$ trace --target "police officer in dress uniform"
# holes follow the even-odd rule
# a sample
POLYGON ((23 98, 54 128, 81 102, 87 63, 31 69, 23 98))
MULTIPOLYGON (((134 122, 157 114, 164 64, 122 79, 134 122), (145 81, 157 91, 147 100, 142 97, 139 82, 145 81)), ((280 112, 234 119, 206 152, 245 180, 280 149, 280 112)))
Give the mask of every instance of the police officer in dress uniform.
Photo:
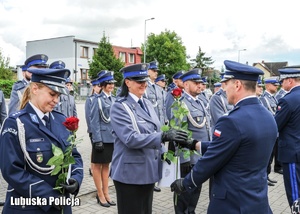
MULTIPOLYGON (((275 115, 276 110, 278 102, 275 96, 278 86, 280 85, 278 81, 278 77, 272 76, 274 77, 271 77, 265 78, 265 90, 263 94, 261 95, 260 100, 265 107, 274 115, 275 115)), ((278 160, 278 144, 277 139, 276 141, 272 155, 271 154, 269 165, 267 171, 268 175, 270 174, 271 170, 271 165, 274 158, 274 172, 281 174, 283 173, 282 170, 281 164, 278 160)), ((273 180, 268 177, 268 181, 269 181, 268 185, 270 186, 274 186, 274 183, 277 183, 277 181, 273 180)))
MULTIPOLYGON (((227 96, 225 90, 225 83, 223 82, 224 80, 221 80, 221 87, 218 92, 215 93, 211 98, 209 102, 210 114, 211 118, 211 122, 212 130, 213 130, 216 123, 218 119, 226 113, 230 111, 233 107, 233 105, 231 105, 228 103, 227 96)), ((223 77, 224 73, 221 73, 221 78, 223 79, 223 77)))
POLYGON ((170 129, 169 131, 163 133, 160 129, 161 124, 153 106, 151 102, 143 97, 147 87, 148 75, 148 70, 149 64, 144 63, 127 66, 121 69, 124 79, 122 83, 122 88, 120 96, 113 105, 110 113, 113 132, 116 138, 115 142, 110 175, 114 183, 116 190, 118 209, 118 214, 139 213, 152 213, 153 190, 154 184, 160 180, 162 176, 162 162, 161 157, 163 148, 162 143, 168 141, 174 141, 178 142, 187 140, 187 133, 179 130, 170 129))
POLYGON ((214 84, 214 95, 221 87, 221 83, 219 82, 215 83, 214 84))
POLYGON ((117 204, 110 199, 108 186, 109 182, 109 165, 112 159, 113 147, 115 138, 112 134, 112 128, 110 120, 110 113, 111 107, 115 101, 115 96, 111 94, 114 89, 114 85, 115 81, 113 75, 114 71, 109 71, 98 78, 99 83, 101 88, 100 94, 95 95, 95 98, 93 99, 91 104, 90 125, 92 136, 92 145, 93 143, 92 152, 93 174, 94 183, 97 189, 97 195, 96 197, 97 201, 101 206, 106 207, 114 206, 117 204))
POLYGON ((159 74, 155 80, 155 84, 156 84, 162 88, 164 93, 165 91, 166 93, 166 86, 167 80, 165 74, 161 74, 160 76, 159 74))
POLYGON ((172 85, 172 89, 170 88, 168 88, 165 105, 166 109, 166 114, 168 121, 169 119, 170 121, 172 112, 171 111, 171 107, 175 99, 171 93, 172 93, 173 89, 178 88, 176 87, 183 89, 183 83, 181 79, 180 80, 180 76, 184 74, 186 72, 182 70, 177 72, 173 75, 173 83, 175 84, 174 88, 172 85))
POLYGON ((268 200, 268 194, 267 175, 266 170, 270 156, 272 152, 277 135, 277 127, 273 115, 263 107, 255 95, 255 89, 258 76, 264 73, 260 69, 247 65, 236 62, 225 60, 224 63, 227 70, 224 76, 225 80, 227 97, 229 103, 235 106, 227 115, 220 117, 215 126, 212 142, 199 141, 189 141, 185 144, 179 143, 183 146, 186 146, 192 149, 197 149, 202 155, 190 173, 183 179, 178 179, 171 184, 171 190, 179 194, 186 191, 190 192, 197 188, 209 178, 213 176, 213 180, 212 191, 208 208, 206 213, 211 214, 221 213, 224 214, 253 213, 272 213, 268 200))
POLYGON ((262 82, 262 77, 260 76, 259 75, 256 87, 256 95, 259 99, 263 93, 263 88, 264 84, 262 82))
MULTIPOLYGON (((192 131, 192 138, 199 140, 208 141, 210 140, 210 118, 204 104, 198 97, 201 93, 201 84, 203 83, 203 79, 201 77, 201 69, 196 68, 187 72, 180 77, 183 81, 185 93, 182 95, 181 100, 185 105, 189 112, 187 117, 182 120, 187 121, 188 125, 188 130, 192 131)), ((192 191, 184 193, 178 196, 177 201, 177 206, 174 199, 174 208, 176 214, 190 213, 194 213, 198 202, 201 190, 201 185, 192 191)), ((181 177, 185 177, 191 170, 196 163, 200 156, 196 154, 192 154, 189 158, 183 158, 183 154, 180 154, 180 163, 181 177)))
POLYGON ((5 204, 3 209, 3 213, 31 213, 35 214, 44 213, 60 213, 63 208, 65 214, 72 213, 71 206, 51 203, 51 198, 56 199, 62 197, 69 197, 69 193, 76 195, 78 191, 83 178, 83 163, 81 157, 76 148, 72 151, 72 155, 75 159, 75 163, 71 165, 71 169, 70 178, 62 185, 65 191, 64 195, 54 188, 59 175, 50 175, 54 168, 47 165, 48 160, 53 157, 52 144, 60 148, 64 152, 70 143, 67 140, 70 133, 63 124, 66 118, 63 114, 52 110, 57 102, 60 93, 66 93, 64 82, 66 77, 70 75, 70 71, 66 69, 29 69, 32 74, 31 82, 25 91, 21 104, 21 110, 10 115, 5 121, 1 130, 0 147, 0 163, 2 174, 8 185, 5 204), (45 199, 47 203, 39 204, 34 204, 34 200, 38 200, 38 198, 45 199), (25 204, 18 202, 22 197, 27 199, 25 204))
POLYGON ((198 97, 203 103, 207 111, 208 113, 209 111, 209 97, 206 91, 205 91, 207 87, 208 83, 207 81, 207 77, 202 77, 202 82, 200 83, 201 87, 201 92, 198 96, 198 97))
MULTIPOLYGON (((73 82, 69 77, 65 80, 66 88, 68 89, 67 92, 69 93, 65 94, 61 94, 60 99, 59 97, 59 102, 55 108, 55 110, 60 112, 64 114, 67 117, 77 116, 77 111, 76 107, 75 98, 72 94, 73 92, 73 82)), ((63 61, 59 60, 50 64, 49 68, 54 69, 63 69, 65 68, 65 64, 63 61)))
POLYGON ((286 193, 289 205, 292 206, 293 202, 300 197, 300 181, 299 177, 300 173, 300 163, 299 159, 300 153, 300 131, 299 127, 300 115, 300 70, 290 68, 284 69, 279 69, 280 75, 280 80, 282 84, 282 88, 287 91, 289 91, 285 96, 280 99, 277 106, 277 110, 275 114, 275 119, 277 123, 279 133, 278 142, 278 159, 282 165, 283 171, 283 176, 286 193))
POLYGON ((22 98, 23 93, 26 87, 30 81, 31 79, 31 73, 27 70, 30 68, 45 68, 49 66, 47 64, 48 56, 44 54, 38 54, 33 56, 32 56, 25 60, 24 65, 23 64, 22 69, 23 79, 18 81, 13 84, 12 89, 10 96, 10 101, 8 107, 8 113, 10 114, 15 112, 19 110, 20 102, 22 98))
POLYGON ((181 70, 177 72, 172 76, 172 83, 169 84, 167 90, 167 92, 169 92, 176 88, 177 86, 178 88, 178 81, 180 76, 186 71, 183 70, 181 70))
MULTIPOLYGON (((97 74, 98 78, 91 81, 92 87, 91 95, 88 96, 85 103, 85 116, 87 127, 87 132, 91 141, 91 143, 93 143, 92 139, 91 122, 90 124, 91 118, 91 104, 94 98, 100 93, 101 89, 99 79, 99 77, 108 72, 107 70, 102 70, 104 71, 101 71, 97 74)), ((89 169, 89 173, 92 177, 92 171, 93 165, 91 162, 91 166, 89 169)))

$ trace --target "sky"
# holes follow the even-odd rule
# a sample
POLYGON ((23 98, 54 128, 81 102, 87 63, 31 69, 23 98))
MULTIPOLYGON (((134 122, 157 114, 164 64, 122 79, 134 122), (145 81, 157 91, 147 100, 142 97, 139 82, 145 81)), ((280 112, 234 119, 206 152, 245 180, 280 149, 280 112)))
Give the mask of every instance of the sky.
POLYGON ((217 69, 222 69, 224 60, 231 60, 251 64, 261 62, 288 62, 288 65, 300 65, 300 50, 299 9, 297 0, 280 1, 276 0, 204 0, 91 0, 0 0, 0 48, 4 57, 9 58, 11 66, 22 65, 26 59, 26 42, 31 41, 72 35, 76 38, 95 42, 99 42, 104 32, 112 45, 127 47, 140 47, 144 43, 145 27, 146 22, 146 34, 153 33, 157 35, 166 30, 173 31, 182 39, 183 44, 186 48, 186 52, 191 58, 195 58, 200 46, 206 57, 211 57, 214 61, 213 66, 217 69), (156 19, 144 21, 152 17, 156 19))

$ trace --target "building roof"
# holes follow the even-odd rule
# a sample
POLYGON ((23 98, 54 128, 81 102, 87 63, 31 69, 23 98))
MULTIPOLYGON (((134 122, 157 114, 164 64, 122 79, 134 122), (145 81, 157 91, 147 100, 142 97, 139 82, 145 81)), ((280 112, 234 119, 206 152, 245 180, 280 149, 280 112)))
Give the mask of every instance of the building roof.
POLYGON ((260 63, 253 63, 253 66, 257 65, 258 64, 259 64, 267 70, 269 71, 271 76, 278 76, 280 75, 278 71, 278 69, 284 68, 284 67, 288 66, 288 62, 267 62, 263 61, 260 63))

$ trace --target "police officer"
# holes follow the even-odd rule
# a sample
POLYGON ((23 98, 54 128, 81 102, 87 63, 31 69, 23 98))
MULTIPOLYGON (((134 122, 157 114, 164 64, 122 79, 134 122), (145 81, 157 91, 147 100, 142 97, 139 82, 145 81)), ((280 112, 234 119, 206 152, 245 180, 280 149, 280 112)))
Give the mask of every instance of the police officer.
POLYGON ((211 98, 209 102, 209 107, 210 111, 211 121, 212 131, 218 119, 226 113, 230 111, 233 107, 233 105, 231 105, 228 103, 227 96, 225 90, 225 84, 223 79, 224 73, 221 73, 221 79, 222 77, 221 83, 221 87, 218 92, 215 93, 211 98))
MULTIPOLYGON (((183 179, 178 179, 171 184, 171 190, 179 194, 186 191, 190 192, 197 188, 209 178, 214 175, 211 195, 207 213, 210 214, 220 213, 224 214, 247 213, 272 213, 268 200, 268 190, 266 170, 268 163, 277 135, 277 127, 274 118, 260 103, 255 94, 256 83, 259 75, 264 72, 257 68, 236 62, 225 60, 224 63, 227 70, 224 76, 228 103, 234 105, 234 109, 230 111, 227 115, 222 116, 217 122, 214 130, 212 142, 206 142, 188 141, 186 146, 192 149, 201 150, 202 156, 193 168, 191 172, 183 179)), ((184 146, 184 142, 179 144, 184 146)))
POLYGON ((165 110, 165 105, 162 93, 162 88, 155 84, 155 79, 157 78, 158 74, 158 63, 155 61, 149 63, 148 73, 149 75, 149 79, 147 83, 148 83, 146 91, 144 94, 144 98, 148 99, 152 104, 162 125, 163 125, 167 122, 167 118, 164 116, 166 115, 165 110))
POLYGON ((112 159, 113 147, 115 138, 112 134, 112 128, 110 120, 110 113, 111 107, 115 101, 116 97, 111 94, 114 89, 114 84, 115 82, 112 71, 102 75, 98 79, 101 89, 100 94, 96 95, 91 104, 90 125, 92 136, 92 141, 93 145, 92 150, 93 175, 94 182, 97 190, 97 195, 96 197, 97 201, 101 206, 106 207, 114 206, 117 204, 111 200, 109 194, 108 190, 109 176, 109 165, 112 159))
MULTIPOLYGON (((278 81, 278 77, 267 77, 269 78, 265 78, 265 90, 263 94, 261 95, 260 100, 265 107, 274 115, 275 115, 276 110, 278 102, 275 96, 278 86, 280 85, 278 81)), ((268 175, 270 174, 271 170, 271 165, 274 158, 274 172, 281 174, 283 173, 282 170, 281 164, 278 160, 278 145, 277 141, 276 141, 273 152, 270 158, 270 162, 267 171, 268 175)), ((269 185, 270 186, 274 186, 274 183, 277 183, 277 181, 273 180, 268 177, 269 185)))
POLYGON ((25 60, 24 65, 23 64, 22 69, 23 79, 18 81, 13 84, 12 89, 10 96, 10 101, 8 107, 8 113, 10 114, 15 112, 19 110, 20 102, 22 98, 23 93, 26 87, 30 81, 31 79, 31 73, 27 70, 30 68, 45 68, 49 66, 47 64, 48 56, 44 54, 38 54, 33 56, 32 56, 25 60))
POLYGON ((277 110, 275 114, 275 119, 277 123, 279 133, 278 142, 278 158, 282 165, 284 182, 287 197, 290 207, 294 201, 299 198, 300 194, 299 190, 300 188, 299 180, 300 166, 299 158, 300 150, 300 131, 299 126, 300 116, 299 111, 300 113, 300 70, 289 68, 285 69, 279 69, 280 75, 280 80, 282 83, 282 87, 284 90, 289 91, 285 96, 280 99, 277 106, 277 110))
POLYGON ((179 71, 173 75, 173 83, 176 85, 171 87, 173 88, 171 89, 169 88, 167 92, 165 105, 166 111, 166 115, 168 120, 172 119, 171 118, 171 113, 172 115, 171 108, 172 104, 174 103, 174 99, 173 94, 172 96, 172 90, 174 90, 174 89, 178 87, 178 88, 183 89, 183 83, 181 79, 180 80, 180 76, 184 74, 186 72, 182 70, 180 71, 179 71))
MULTIPOLYGON (((183 74, 180 78, 183 82, 185 94, 184 92, 180 101, 184 103, 189 112, 187 117, 182 120, 186 121, 188 125, 188 130, 192 132, 192 138, 199 140, 208 141, 210 140, 210 118, 204 104, 198 97, 201 93, 203 80, 201 77, 201 69, 196 68, 183 74)), ((201 185, 190 192, 182 193, 177 199, 177 205, 174 200, 175 213, 194 213, 197 205, 201 190, 201 185)), ((181 177, 185 177, 191 170, 196 163, 200 156, 196 154, 192 154, 189 158, 185 158, 181 152, 180 157, 180 163, 181 177)))
POLYGON ((167 80, 165 74, 161 74, 160 76, 159 74, 155 80, 155 84, 156 84, 162 88, 165 93, 166 91, 166 84, 167 80))
POLYGON ((143 97, 147 87, 148 75, 148 70, 149 64, 143 63, 128 66, 121 69, 124 79, 121 86, 122 87, 120 96, 112 106, 110 115, 113 134, 116 136, 110 174, 116 189, 118 208, 118 214, 139 213, 152 213, 153 190, 154 184, 160 180, 162 176, 162 162, 161 158, 162 152, 162 142, 170 141, 174 141, 178 142, 187 140, 187 133, 179 130, 170 129, 169 131, 163 133, 160 129, 160 121, 151 102, 143 97))
POLYGON ((264 83, 263 85, 261 76, 259 76, 256 87, 256 95, 259 99, 263 93, 263 89, 264 83))
POLYGON ((76 195, 78 191, 83 178, 83 164, 81 156, 75 148, 72 152, 75 162, 71 167, 70 177, 67 181, 68 184, 62 184, 66 194, 62 195, 58 190, 53 189, 56 185, 58 175, 51 175, 53 168, 47 165, 48 160, 53 157, 52 144, 60 148, 64 152, 69 145, 68 138, 70 133, 63 124, 66 118, 63 114, 52 110, 57 102, 60 93, 66 93, 64 82, 65 78, 70 75, 70 71, 66 69, 29 69, 32 74, 31 82, 24 92, 24 95, 21 104, 21 110, 10 115, 5 121, 1 130, 0 147, 1 154, 0 159, 1 170, 4 178, 8 184, 8 190, 6 196, 6 201, 3 209, 3 213, 61 213, 61 208, 66 214, 71 212, 71 206, 60 204, 51 204, 49 198, 69 197, 69 193, 76 195), (32 204, 27 200, 34 200, 39 198, 47 200, 45 204, 32 204), (20 203, 14 205, 14 201, 22 197, 27 199, 25 205, 20 203))
POLYGON ((214 95, 221 87, 221 83, 219 82, 215 83, 214 84, 214 95))
POLYGON ((182 70, 181 70, 177 72, 172 76, 172 83, 169 84, 167 90, 167 92, 169 92, 176 88, 177 86, 178 88, 178 84, 181 84, 183 83, 180 83, 182 81, 178 79, 180 78, 179 77, 186 71, 182 70), (179 83, 178 82, 179 81, 179 83))
MULTIPOLYGON (((67 117, 77 116, 77 111, 76 107, 75 98, 73 95, 73 82, 69 77, 65 80, 66 88, 68 89, 67 92, 69 93, 65 94, 61 94, 60 98, 59 99, 59 103, 56 105, 55 110, 60 112, 64 114, 67 117)), ((59 60, 50 64, 49 68, 54 69, 63 69, 65 68, 65 64, 63 61, 59 60)))
POLYGON ((200 84, 201 88, 201 92, 198 96, 198 97, 203 103, 208 113, 209 111, 209 96, 206 91, 207 85, 208 85, 207 78, 208 77, 202 77, 202 82, 200 84))

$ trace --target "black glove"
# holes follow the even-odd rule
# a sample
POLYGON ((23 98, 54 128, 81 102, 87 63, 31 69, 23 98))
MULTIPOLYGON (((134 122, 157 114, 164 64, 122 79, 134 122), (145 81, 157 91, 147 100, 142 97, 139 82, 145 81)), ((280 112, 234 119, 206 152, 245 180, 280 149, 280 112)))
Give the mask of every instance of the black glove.
POLYGON ((191 150, 196 150, 196 143, 200 141, 197 140, 192 139, 188 140, 184 142, 179 142, 178 144, 182 147, 187 148, 191 150))
POLYGON ((186 190, 182 183, 184 179, 182 178, 176 180, 170 185, 172 193, 173 191, 177 194, 180 195, 180 194, 185 192, 186 190))
POLYGON ((99 152, 102 152, 104 150, 104 146, 103 142, 98 142, 94 143, 94 149, 99 152))
POLYGON ((181 175, 186 175, 190 172, 192 167, 191 166, 190 162, 188 161, 189 162, 181 163, 180 165, 181 175))
POLYGON ((170 166, 171 164, 171 162, 168 158, 164 159, 164 154, 165 153, 161 154, 161 160, 162 160, 166 161, 170 166))
POLYGON ((77 190, 78 192, 79 186, 78 180, 77 182, 76 179, 72 178, 71 178, 68 179, 69 184, 61 184, 62 187, 69 193, 74 194, 77 190))
POLYGON ((171 128, 171 129, 165 132, 163 132, 162 137, 162 142, 170 141, 174 141, 178 143, 187 141, 188 137, 188 133, 182 130, 178 130, 174 129, 171 128))

